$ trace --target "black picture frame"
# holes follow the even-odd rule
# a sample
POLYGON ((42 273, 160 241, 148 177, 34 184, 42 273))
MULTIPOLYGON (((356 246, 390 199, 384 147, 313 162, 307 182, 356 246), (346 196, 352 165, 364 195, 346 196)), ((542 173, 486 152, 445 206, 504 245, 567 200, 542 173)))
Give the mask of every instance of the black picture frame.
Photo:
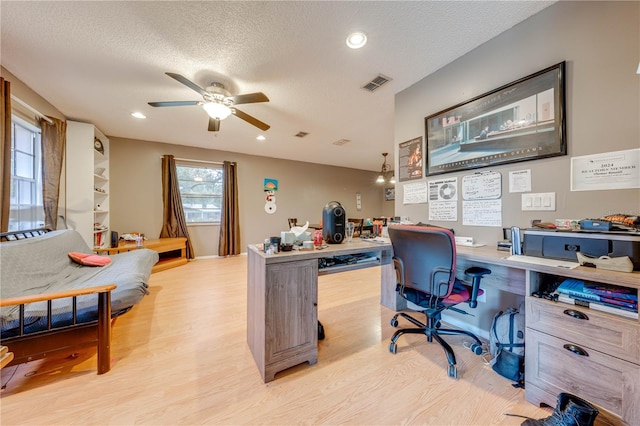
POLYGON ((564 61, 425 118, 426 150, 427 158, 426 175, 433 175, 562 155, 566 155, 565 66, 564 61))
POLYGON ((385 201, 394 201, 395 199, 395 187, 388 187, 384 189, 385 193, 385 201))

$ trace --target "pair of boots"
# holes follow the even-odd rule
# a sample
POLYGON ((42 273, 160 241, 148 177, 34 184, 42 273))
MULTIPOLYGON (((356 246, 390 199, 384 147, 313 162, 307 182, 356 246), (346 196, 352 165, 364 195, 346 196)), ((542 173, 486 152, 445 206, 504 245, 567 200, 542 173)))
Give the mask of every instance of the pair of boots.
POLYGON ((588 402, 574 395, 566 393, 560 393, 558 396, 558 402, 556 407, 551 416, 544 419, 528 419, 523 422, 521 426, 593 426, 595 419, 599 412, 598 409, 588 402))

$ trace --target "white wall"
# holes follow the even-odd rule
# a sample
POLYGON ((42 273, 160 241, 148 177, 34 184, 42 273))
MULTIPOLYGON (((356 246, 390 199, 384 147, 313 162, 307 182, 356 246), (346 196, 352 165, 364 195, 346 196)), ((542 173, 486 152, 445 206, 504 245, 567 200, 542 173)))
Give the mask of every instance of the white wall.
MULTIPOLYGON (((479 47, 396 95, 395 124, 395 159, 399 158, 398 144, 425 134, 424 118, 428 116, 558 63, 566 60, 566 102, 568 155, 474 170, 479 171, 499 171, 502 175, 502 222, 504 227, 513 226, 528 227, 532 218, 551 222, 558 218, 594 218, 613 213, 640 214, 640 189, 570 192, 570 161, 571 157, 640 147, 640 75, 636 74, 640 57, 640 2, 568 2, 562 1, 544 10, 479 47), (532 192, 556 192, 556 212, 521 212, 520 194, 508 192, 508 172, 530 168, 532 175, 532 192)), ((474 237, 478 242, 493 246, 502 238, 502 228, 462 226, 462 201, 458 200, 458 218, 456 222, 428 221, 428 204, 402 205, 403 183, 397 183, 395 212, 397 216, 409 216, 412 221, 429 223, 454 229, 457 235, 474 237)), ((488 330, 494 312, 507 306, 517 306, 520 298, 508 293, 489 290, 486 303, 480 304, 473 318, 450 313, 448 320, 488 330)), ((458 176, 458 185, 469 171, 438 175, 431 179, 458 176)))
MULTIPOLYGON (((615 213, 640 214, 640 193, 639 189, 575 192, 570 192, 570 161, 571 157, 640 147, 640 75, 636 74, 640 57, 640 2, 559 2, 500 35, 396 95, 395 125, 396 159, 399 143, 425 134, 425 117, 560 62, 566 61, 566 104, 568 155, 480 169, 474 171, 499 171, 502 175, 503 226, 529 227, 532 219, 552 221, 558 218, 593 218, 615 213), (508 172, 523 169, 532 169, 532 192, 557 192, 557 210, 550 212, 523 212, 520 208, 520 194, 508 192, 508 172)), ((501 228, 462 226, 462 201, 458 200, 458 222, 429 222, 455 229, 458 235, 472 236, 482 243, 493 246, 502 236, 501 228)), ((428 204, 402 205, 403 183, 397 183, 395 212, 397 216, 408 216, 415 222, 428 222, 428 204)), ((431 178, 458 177, 458 184, 469 171, 438 175, 431 178)))

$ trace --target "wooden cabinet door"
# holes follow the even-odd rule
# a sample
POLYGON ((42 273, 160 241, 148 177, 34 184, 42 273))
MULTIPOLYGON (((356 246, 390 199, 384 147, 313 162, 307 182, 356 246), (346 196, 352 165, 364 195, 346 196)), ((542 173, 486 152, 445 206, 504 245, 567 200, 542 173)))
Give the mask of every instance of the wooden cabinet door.
POLYGON ((530 384, 552 395, 564 392, 572 393, 607 410, 630 424, 634 424, 640 417, 640 366, 590 348, 586 348, 573 342, 557 338, 527 327, 526 334, 526 364, 525 368, 526 390, 530 384))
POLYGON ((317 260, 313 259, 308 261, 286 262, 267 266, 265 295, 266 299, 265 326, 266 364, 273 364, 287 359, 304 357, 305 353, 317 354, 317 260))

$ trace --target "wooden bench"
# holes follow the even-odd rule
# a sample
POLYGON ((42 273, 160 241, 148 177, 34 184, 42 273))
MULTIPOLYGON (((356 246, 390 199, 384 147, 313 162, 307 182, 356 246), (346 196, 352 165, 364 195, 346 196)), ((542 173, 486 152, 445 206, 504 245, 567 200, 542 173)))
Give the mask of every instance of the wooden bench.
MULTIPOLYGON (((156 251, 160 255, 160 260, 152 267, 152 273, 179 266, 187 263, 186 252, 186 237, 180 237, 176 238, 165 238, 145 240, 142 247, 156 251)), ((112 248, 105 248, 93 249, 97 254, 107 254, 111 255, 138 249, 135 242, 131 241, 120 241, 118 247, 112 248)))

